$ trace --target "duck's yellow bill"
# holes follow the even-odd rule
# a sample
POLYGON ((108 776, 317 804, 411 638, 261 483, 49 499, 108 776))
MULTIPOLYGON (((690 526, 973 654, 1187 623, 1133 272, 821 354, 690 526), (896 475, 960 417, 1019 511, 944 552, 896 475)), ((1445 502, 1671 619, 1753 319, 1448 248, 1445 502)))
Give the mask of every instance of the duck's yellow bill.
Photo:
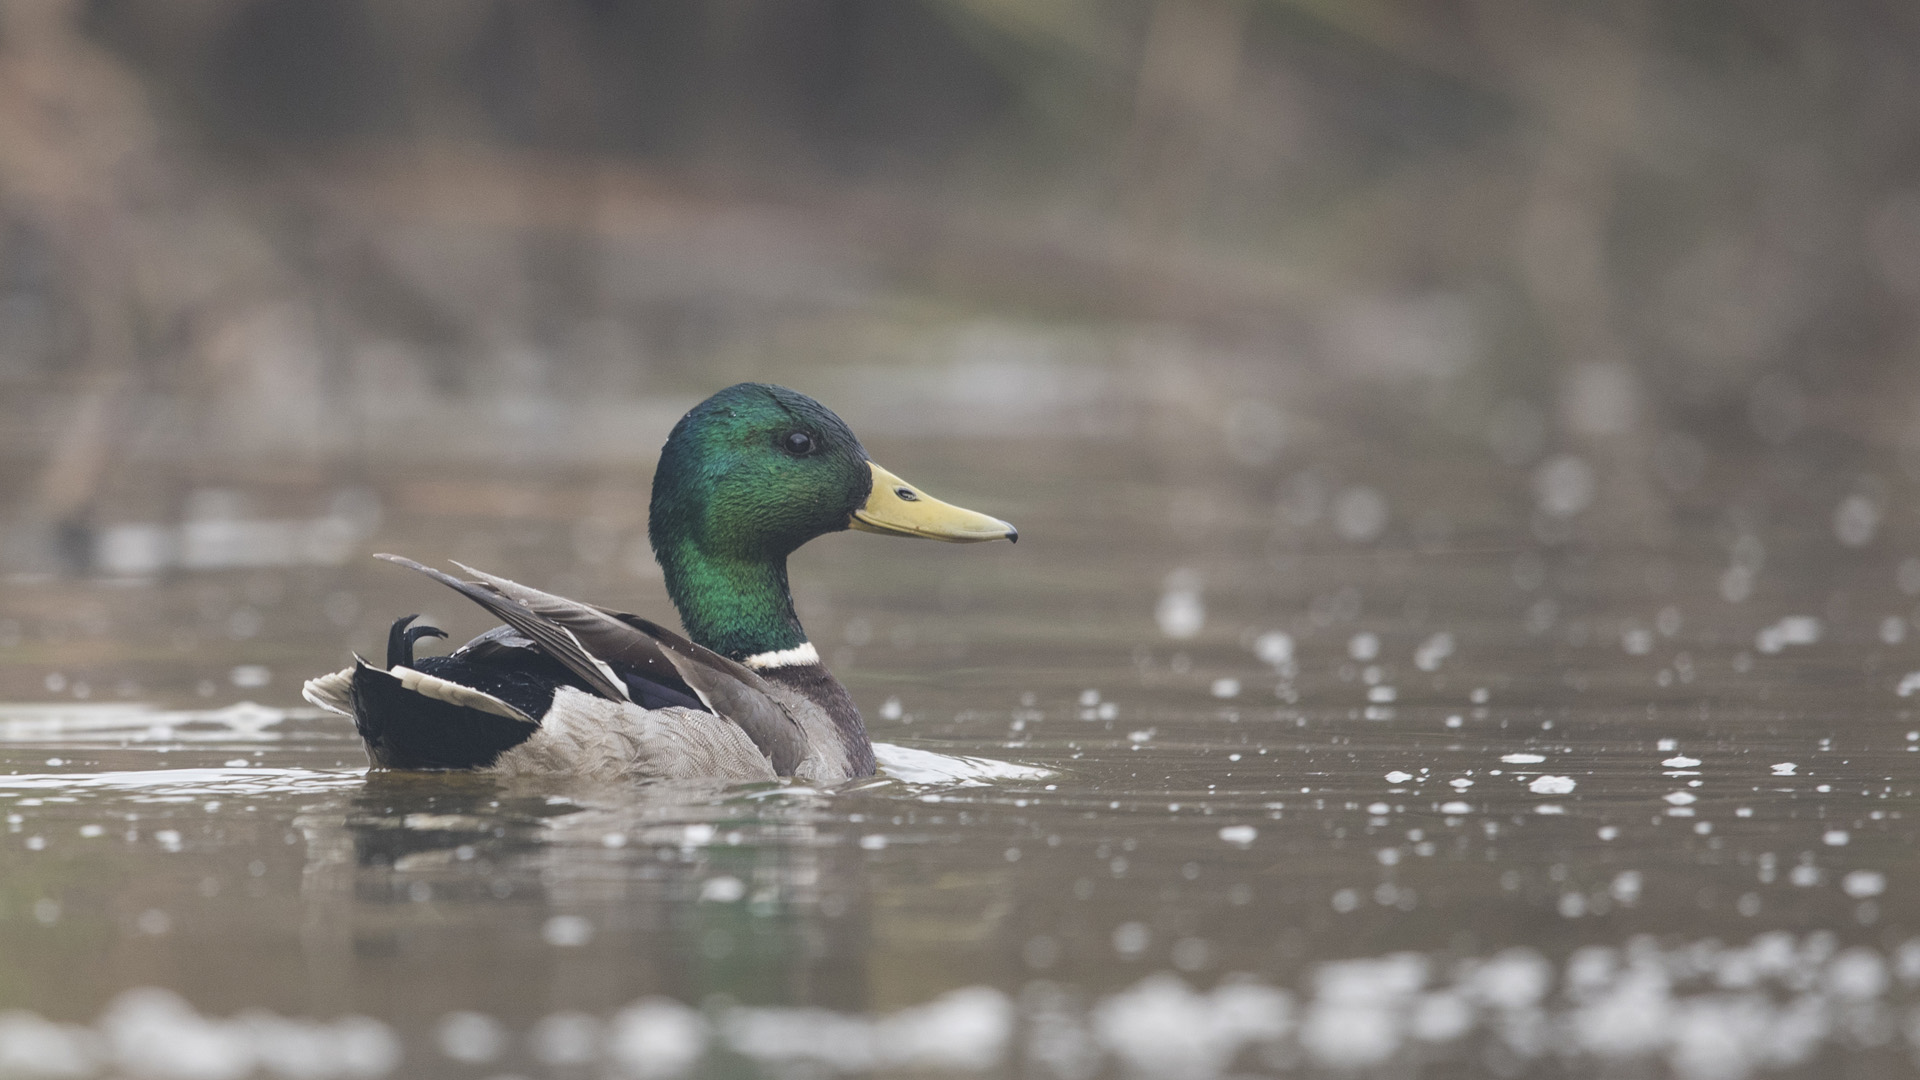
POLYGON ((873 489, 866 503, 851 515, 850 528, 887 535, 926 538, 958 543, 981 542, 999 540, 1018 541, 1018 531, 1007 522, 934 499, 878 465, 869 462, 873 475, 873 489))

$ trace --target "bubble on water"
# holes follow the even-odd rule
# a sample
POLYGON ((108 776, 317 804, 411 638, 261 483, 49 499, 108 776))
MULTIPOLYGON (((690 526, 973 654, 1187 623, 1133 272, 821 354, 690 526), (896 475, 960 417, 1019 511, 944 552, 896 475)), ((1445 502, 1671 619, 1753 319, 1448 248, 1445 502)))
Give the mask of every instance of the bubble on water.
POLYGON ((1686 791, 1676 791, 1663 796, 1664 801, 1675 806, 1685 806, 1695 803, 1698 797, 1693 793, 1686 791))
POLYGON ((638 1001, 615 1014, 608 1025, 606 1053, 625 1075, 640 1080, 668 1080, 687 1074, 706 1053, 711 1036, 708 1022, 699 1012, 678 1002, 658 997, 638 1001))
POLYGON ((1222 827, 1218 832, 1219 838, 1228 843, 1243 847, 1252 844, 1257 837, 1258 831, 1254 826, 1243 824, 1222 827))
POLYGON ((1542 754, 1517 752, 1503 755, 1500 760, 1504 763, 1513 764, 1538 764, 1546 761, 1546 757, 1542 754))
POLYGON ((1699 759, 1683 756, 1678 756, 1661 761, 1664 767, 1672 769, 1690 769, 1698 766, 1703 763, 1699 759))
POLYGON ((1886 889, 1886 876, 1881 872, 1869 870, 1855 870, 1845 875, 1841 883, 1843 891, 1850 897, 1857 899, 1865 899, 1881 895, 1886 889))
POLYGON ((1562 409, 1565 420, 1572 430, 1585 435, 1605 436, 1625 433, 1634 425, 1638 394, 1637 380, 1631 368, 1622 361, 1584 361, 1571 368, 1563 390, 1562 409))
POLYGON ((1844 846, 1850 842, 1850 835, 1846 830, 1832 829, 1823 833, 1822 842, 1829 846, 1844 846))
POLYGON ((1197 636, 1205 625, 1206 612, 1201 593, 1201 579, 1196 571, 1181 567, 1169 574, 1163 585, 1163 590, 1155 610, 1155 620, 1163 636, 1178 640, 1190 639, 1197 636))
POLYGON ((1822 632, 1822 625, 1819 619, 1805 615, 1786 616, 1758 633, 1755 646, 1760 652, 1770 654, 1777 653, 1787 646, 1800 646, 1816 644, 1820 639, 1822 632))
POLYGON ((1571 776, 1543 775, 1534 779, 1529 785, 1529 789, 1536 794, 1561 795, 1570 793, 1576 788, 1576 782, 1571 776))
POLYGON ((594 934, 594 928, 591 922, 584 917, 573 915, 557 915, 546 920, 541 929, 542 938, 549 945, 560 948, 570 948, 583 946, 590 942, 594 934))
POLYGON ((1449 785, 1453 787, 1457 790, 1463 790, 1474 785, 1474 781, 1464 777, 1460 777, 1448 781, 1449 785))
POLYGON ((1777 776, 1790 776, 1795 775, 1797 768, 1796 763, 1790 762, 1780 762, 1770 766, 1772 775, 1777 776))
POLYGON ((1434 634, 1428 638, 1416 649, 1414 657, 1415 666, 1420 670, 1429 672, 1436 671, 1446 659, 1452 655, 1455 650, 1455 638, 1450 632, 1442 631, 1434 634))
POLYGON ((1279 668, 1291 663, 1294 659, 1295 643, 1290 635, 1282 631, 1268 631, 1259 635, 1254 641, 1254 651, 1257 658, 1272 667, 1279 668))
POLYGON ((1844 545, 1850 547, 1861 547, 1871 542, 1881 520, 1882 510, 1876 501, 1864 494, 1856 493, 1846 497, 1835 510, 1832 525, 1835 537, 1844 545))
POLYGON ((529 1046, 534 1058, 544 1064, 557 1067, 578 1067, 589 1066, 599 1061, 603 1027, 597 1018, 581 1012, 559 1012, 544 1017, 535 1024, 528 1037, 529 1046))
POLYGON ((447 1057, 463 1063, 477 1065, 494 1061, 505 1051, 509 1038, 504 1027, 492 1017, 482 1013, 470 1011, 458 1011, 444 1016, 435 1029, 435 1040, 442 1053, 447 1057))
POLYGON ((1115 927, 1111 939, 1114 950, 1121 956, 1129 959, 1137 957, 1146 951, 1151 942, 1151 930, 1143 922, 1128 922, 1115 927))
POLYGON ((1414 775, 1400 770, 1395 770, 1385 774, 1384 779, 1391 784, 1403 784, 1415 779, 1414 775))
POLYGON ((1272 1042, 1286 1035, 1293 1027, 1291 994, 1246 982, 1225 982, 1209 993, 1197 993, 1175 976, 1161 974, 1148 977, 1133 987, 1105 999, 1091 1011, 1090 1023, 1101 1046, 1117 1058, 1129 1075, 1144 1077, 1214 1077, 1222 1074, 1246 1045, 1272 1042))
POLYGON ((1593 502, 1597 488, 1597 481, 1591 466, 1576 455, 1562 454, 1549 459, 1536 469, 1533 480, 1536 503, 1541 512, 1553 518, 1562 519, 1573 517, 1588 508, 1593 502))
POLYGON ((1379 537, 1385 529, 1389 515, 1387 500, 1373 488, 1357 486, 1342 490, 1334 499, 1332 510, 1335 531, 1341 538, 1358 543, 1369 542, 1379 537))
POLYGON ((1440 807, 1440 813, 1451 815, 1464 815, 1472 812, 1472 804, 1456 800, 1443 803, 1440 807))

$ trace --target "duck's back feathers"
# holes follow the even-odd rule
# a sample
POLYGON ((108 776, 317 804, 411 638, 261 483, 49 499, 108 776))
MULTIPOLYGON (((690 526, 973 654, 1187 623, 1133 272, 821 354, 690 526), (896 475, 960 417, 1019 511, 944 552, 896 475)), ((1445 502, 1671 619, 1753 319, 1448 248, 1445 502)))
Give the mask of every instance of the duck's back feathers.
POLYGON ((794 776, 825 782, 872 773, 871 750, 850 699, 816 662, 817 680, 795 679, 799 670, 759 673, 635 615, 586 605, 465 567, 470 581, 394 556, 381 556, 438 579, 507 621, 446 656, 413 661, 413 641, 436 631, 398 620, 389 635, 389 668, 384 672, 356 659, 355 667, 308 682, 305 692, 310 702, 353 716, 376 767, 487 770, 510 773, 618 774, 633 777, 723 776, 737 779, 794 776))

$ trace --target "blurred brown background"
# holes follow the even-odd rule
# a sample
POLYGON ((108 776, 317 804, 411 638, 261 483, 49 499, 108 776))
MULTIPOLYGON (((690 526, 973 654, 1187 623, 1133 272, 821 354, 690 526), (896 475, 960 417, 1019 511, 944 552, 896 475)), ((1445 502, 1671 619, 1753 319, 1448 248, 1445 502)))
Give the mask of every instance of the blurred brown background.
MULTIPOLYGON (((1350 461, 1473 453, 1504 474, 1538 543, 1564 542, 1571 520, 1659 544, 1680 494, 1713 489, 1719 463, 1772 455, 1856 475, 1818 497, 1816 532, 1870 541, 1920 450, 1913 356, 1920 266, 1920 9, 1897 3, 1202 0, 735 0, 698 4, 389 0, 20 0, 0 5, 0 563, 10 586, 0 644, 28 662, 119 631, 120 601, 74 598, 58 582, 177 580, 180 572, 356 563, 396 507, 451 514, 501 544, 502 522, 564 520, 575 567, 651 572, 641 538, 646 470, 671 421, 694 400, 739 378, 778 380, 816 393, 880 446, 958 439, 1031 446, 1029 472, 1060 479, 1088 466, 1074 444, 1145 454, 1190 532, 1207 521, 1213 462, 1239 470, 1267 516, 1322 497, 1283 455, 1345 438, 1350 461)), ((1427 488, 1411 501, 1334 507, 1333 529, 1360 541, 1452 512, 1475 493, 1427 488)), ((243 641, 285 588, 276 577, 171 602, 243 641)), ((323 583, 313 599, 346 637, 370 632, 385 614, 323 583)), ((1741 572, 1752 513, 1734 505, 1725 539, 1741 572)))

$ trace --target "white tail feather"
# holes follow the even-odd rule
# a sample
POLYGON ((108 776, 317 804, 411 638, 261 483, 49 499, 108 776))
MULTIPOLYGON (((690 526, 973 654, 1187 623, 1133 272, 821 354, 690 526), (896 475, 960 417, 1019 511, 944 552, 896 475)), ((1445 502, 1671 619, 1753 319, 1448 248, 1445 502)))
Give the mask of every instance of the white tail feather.
POLYGON ((388 673, 397 678, 405 689, 433 699, 534 725, 538 722, 515 707, 498 698, 484 692, 404 666, 394 666, 388 673))
POLYGON ((314 706, 348 717, 353 715, 350 693, 351 680, 354 669, 348 668, 338 672, 322 675, 306 681, 302 689, 302 696, 314 706))

